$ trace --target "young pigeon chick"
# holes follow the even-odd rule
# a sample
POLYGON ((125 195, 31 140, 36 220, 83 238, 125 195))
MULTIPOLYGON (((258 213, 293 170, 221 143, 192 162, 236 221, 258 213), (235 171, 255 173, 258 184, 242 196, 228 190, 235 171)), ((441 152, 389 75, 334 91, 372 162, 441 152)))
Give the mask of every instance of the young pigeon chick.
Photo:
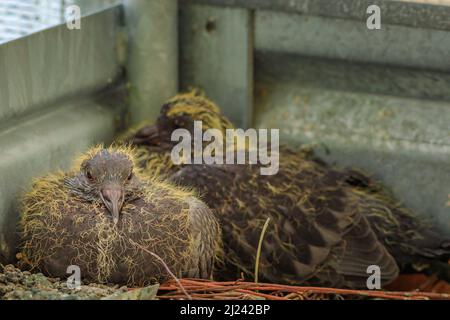
POLYGON ((223 227, 225 256, 229 264, 252 275, 253 265, 262 226, 267 217, 272 218, 263 244, 261 273, 264 279, 294 283, 318 283, 336 286, 365 287, 367 276, 366 269, 370 264, 382 266, 382 282, 387 283, 395 278, 400 267, 416 263, 428 263, 449 259, 450 247, 430 227, 429 223, 402 206, 390 193, 377 182, 356 170, 339 170, 329 166, 309 152, 290 150, 286 147, 280 147, 280 171, 274 176, 261 176, 257 165, 193 165, 175 166, 169 161, 171 149, 177 143, 170 140, 171 131, 177 128, 192 130, 194 121, 202 121, 204 129, 215 128, 222 131, 233 126, 207 98, 187 93, 178 95, 164 105, 155 125, 147 125, 131 133, 126 140, 137 146, 143 155, 140 164, 146 171, 158 170, 172 176, 180 184, 196 188, 209 206, 217 211, 220 222, 223 227))
POLYGON ((95 147, 82 156, 76 163, 73 169, 67 172, 57 172, 36 180, 30 192, 24 196, 21 223, 23 243, 22 250, 23 262, 51 277, 65 277, 68 266, 75 265, 80 268, 82 278, 87 281, 113 283, 140 286, 169 279, 166 267, 153 254, 158 255, 176 276, 210 278, 216 255, 220 249, 220 229, 214 216, 207 206, 192 193, 160 180, 146 178, 136 166, 133 150, 125 147, 95 147))

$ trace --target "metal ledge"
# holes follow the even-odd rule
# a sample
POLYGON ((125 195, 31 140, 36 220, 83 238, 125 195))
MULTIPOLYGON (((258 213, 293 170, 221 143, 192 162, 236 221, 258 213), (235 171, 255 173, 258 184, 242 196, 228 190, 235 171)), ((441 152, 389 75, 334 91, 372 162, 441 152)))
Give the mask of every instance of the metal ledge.
POLYGON ((382 65, 373 63, 357 63, 339 60, 275 52, 275 51, 256 50, 255 56, 257 57, 256 66, 265 65, 277 66, 277 68, 265 68, 263 75, 267 78, 276 79, 281 82, 288 81, 295 75, 297 81, 304 87, 313 87, 337 91, 360 92, 421 99, 450 101, 450 73, 403 67, 382 65), (295 69, 291 67, 295 60, 295 69))
POLYGON ((255 49, 267 50, 353 61, 358 61, 376 63, 384 65, 394 65, 435 70, 450 71, 450 60, 448 59, 450 43, 450 32, 448 31, 414 28, 383 23, 381 30, 368 30, 364 22, 331 18, 258 10, 255 14, 255 49))
POLYGON ((342 0, 338 1, 328 0, 279 0, 275 1, 271 0, 179 0, 183 3, 202 4, 235 7, 240 7, 252 9, 265 10, 282 11, 309 15, 366 21, 367 17, 366 11, 369 5, 378 5, 382 13, 382 21, 388 24, 433 29, 450 30, 450 6, 437 5, 388 0, 342 0))

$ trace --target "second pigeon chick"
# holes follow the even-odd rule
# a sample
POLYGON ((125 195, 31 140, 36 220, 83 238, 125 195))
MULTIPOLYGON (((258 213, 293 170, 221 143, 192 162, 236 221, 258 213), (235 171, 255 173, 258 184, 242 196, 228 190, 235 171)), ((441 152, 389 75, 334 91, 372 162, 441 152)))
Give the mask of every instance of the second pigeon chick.
POLYGON ((192 131, 194 121, 202 121, 204 129, 214 128, 223 131, 233 126, 221 113, 219 108, 206 98, 188 93, 178 95, 164 104, 156 124, 144 126, 128 136, 128 141, 139 147, 145 155, 140 165, 151 171, 155 168, 169 175, 175 174, 175 179, 181 184, 195 187, 200 191, 208 205, 218 211, 218 216, 224 229, 224 244, 230 263, 251 274, 252 264, 260 231, 266 217, 272 217, 272 235, 268 230, 266 269, 262 271, 267 280, 294 283, 314 280, 323 283, 326 279, 331 285, 365 287, 365 267, 385 261, 388 265, 383 276, 384 284, 394 279, 397 272, 392 259, 401 267, 417 263, 427 263, 440 264, 440 259, 446 263, 450 252, 450 245, 434 232, 427 221, 404 207, 380 184, 357 170, 339 170, 329 166, 311 153, 281 148, 279 173, 272 177, 260 176, 258 166, 222 165, 210 166, 202 165, 174 166, 170 161, 170 152, 175 143, 171 141, 171 132, 179 127, 192 131), (335 247, 339 242, 328 242, 330 234, 337 235, 341 242, 346 244, 345 257, 335 247), (341 265, 328 259, 333 256, 341 260, 341 265), (381 247, 387 248, 387 257, 381 247), (328 277, 324 270, 334 275, 328 277))

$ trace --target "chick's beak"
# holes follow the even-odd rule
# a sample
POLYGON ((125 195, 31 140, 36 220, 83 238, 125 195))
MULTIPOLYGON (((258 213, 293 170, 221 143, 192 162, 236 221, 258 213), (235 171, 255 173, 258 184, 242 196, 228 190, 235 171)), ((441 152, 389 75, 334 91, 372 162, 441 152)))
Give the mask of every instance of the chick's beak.
POLYGON ((124 201, 124 195, 123 188, 119 186, 111 186, 103 188, 100 194, 101 199, 112 216, 114 224, 117 224, 119 220, 119 215, 123 205, 124 201))

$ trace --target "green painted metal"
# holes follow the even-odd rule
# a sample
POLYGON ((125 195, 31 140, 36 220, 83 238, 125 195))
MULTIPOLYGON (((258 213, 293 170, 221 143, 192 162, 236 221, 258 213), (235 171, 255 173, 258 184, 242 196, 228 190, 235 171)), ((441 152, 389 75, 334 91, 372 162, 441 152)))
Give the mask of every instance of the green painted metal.
POLYGON ((450 101, 450 73, 410 68, 369 63, 356 63, 347 61, 306 56, 284 53, 276 53, 272 51, 264 51, 258 50, 256 56, 256 69, 262 64, 267 65, 272 64, 274 68, 264 68, 265 77, 271 76, 273 80, 278 76, 282 82, 295 76, 296 81, 304 87, 318 87, 330 90, 360 92, 421 99, 438 100, 445 100, 450 101), (295 69, 291 69, 292 65, 291 61, 295 61, 295 69))
POLYGON ((114 83, 120 75, 120 67, 117 60, 116 47, 117 23, 120 7, 113 8, 82 18, 82 26, 80 30, 70 30, 64 25, 53 27, 7 43, 0 46, 0 126, 10 119, 24 115, 62 100, 96 91, 114 83))
POLYGON ((392 65, 450 71, 450 62, 448 58, 450 51, 450 32, 448 31, 408 27, 385 24, 382 14, 382 30, 368 30, 365 21, 359 21, 266 11, 256 11, 255 16, 255 49, 267 50, 330 58, 334 58, 353 61, 372 62, 387 65, 392 65))
POLYGON ((359 167, 372 174, 383 182, 410 208, 433 219, 439 229, 447 235, 450 231, 450 208, 448 204, 450 189, 450 101, 409 98, 417 94, 414 88, 429 88, 434 78, 440 85, 438 91, 434 91, 435 95, 448 99, 448 92, 443 91, 450 86, 448 75, 417 70, 411 71, 409 81, 404 69, 384 67, 373 73, 374 65, 354 65, 348 68, 348 64, 338 60, 326 61, 290 55, 278 55, 257 53, 256 60, 255 127, 270 128, 280 128, 281 142, 291 144, 311 143, 320 156, 329 162, 342 166, 359 167), (393 74, 403 79, 399 85, 389 77, 393 74), (405 88, 407 83, 417 82, 409 91, 405 88), (344 70, 350 70, 345 76, 341 74, 344 70), (390 91, 396 95, 387 95, 390 91))
POLYGON ((178 35, 177 25, 178 15, 177 10, 178 6, 176 0, 124 0, 127 31, 129 40, 128 48, 127 71, 130 95, 130 109, 131 123, 136 124, 148 119, 153 119, 158 115, 160 106, 178 91, 178 35))
POLYGON ((366 21, 367 17, 366 10, 371 5, 377 5, 380 7, 383 21, 388 24, 430 29, 450 30, 450 6, 440 5, 425 3, 414 3, 406 1, 386 0, 277 0, 179 0, 184 3, 193 4, 205 4, 229 7, 236 7, 263 10, 279 11, 316 16, 329 17, 349 20, 366 21))
POLYGON ((222 8, 198 5, 181 6, 180 19, 180 44, 181 48, 180 67, 180 80, 182 89, 186 90, 190 87, 197 87, 203 90, 207 95, 221 106, 225 114, 241 127, 247 127, 251 122, 253 99, 253 23, 252 14, 249 10, 237 8, 222 8))

